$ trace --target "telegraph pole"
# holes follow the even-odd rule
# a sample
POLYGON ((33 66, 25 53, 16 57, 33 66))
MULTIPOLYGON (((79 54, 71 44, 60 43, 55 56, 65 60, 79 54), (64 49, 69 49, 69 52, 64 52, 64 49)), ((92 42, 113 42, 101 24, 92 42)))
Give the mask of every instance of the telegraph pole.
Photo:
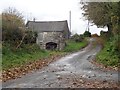
POLYGON ((69 26, 71 32, 71 11, 69 11, 69 26))
POLYGON ((89 19, 88 22, 88 32, 90 30, 89 25, 89 19))

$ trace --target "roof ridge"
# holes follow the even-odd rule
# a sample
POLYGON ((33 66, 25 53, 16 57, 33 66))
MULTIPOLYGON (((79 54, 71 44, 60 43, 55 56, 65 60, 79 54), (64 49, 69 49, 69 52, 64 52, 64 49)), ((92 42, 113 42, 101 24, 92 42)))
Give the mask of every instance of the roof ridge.
POLYGON ((63 20, 61 21, 27 21, 30 22, 40 23, 44 22, 42 23, 47 22, 66 22, 68 20, 63 20))
POLYGON ((65 21, 28 21, 26 25, 28 27, 33 29, 33 27, 35 31, 61 31, 66 30, 64 29, 68 27, 67 24, 67 20, 63 20, 65 21))

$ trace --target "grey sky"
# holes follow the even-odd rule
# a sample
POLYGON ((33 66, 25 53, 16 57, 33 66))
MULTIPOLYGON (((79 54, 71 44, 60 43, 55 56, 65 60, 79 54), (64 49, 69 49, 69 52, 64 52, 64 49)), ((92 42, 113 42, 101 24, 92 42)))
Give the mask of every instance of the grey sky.
MULTIPOLYGON (((86 30, 87 25, 87 21, 85 21, 83 15, 82 17, 82 12, 83 12, 80 8, 80 3, 79 5, 80 0, 0 0, 0 12, 1 12, 5 9, 9 7, 14 7, 20 11, 21 12, 23 12, 23 14, 25 17, 26 21, 29 20, 33 20, 34 16, 35 17, 37 21, 52 21, 56 20, 54 21, 63 20, 68 20, 68 24, 69 22, 69 11, 71 11, 71 23, 72 33, 76 33, 81 34, 86 30)), ((98 33, 99 35, 100 30, 106 30, 108 29, 98 28, 96 26, 92 26, 90 27, 90 31, 93 35, 93 33, 98 33)))

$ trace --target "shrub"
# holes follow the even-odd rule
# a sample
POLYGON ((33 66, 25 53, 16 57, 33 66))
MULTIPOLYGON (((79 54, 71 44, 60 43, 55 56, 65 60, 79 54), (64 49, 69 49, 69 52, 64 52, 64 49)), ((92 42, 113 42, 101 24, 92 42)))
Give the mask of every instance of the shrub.
POLYGON ((91 37, 91 33, 88 31, 86 31, 83 33, 84 37, 91 37))
POLYGON ((85 36, 76 34, 74 35, 70 38, 76 42, 82 42, 84 38, 84 37, 85 36))
POLYGON ((29 30, 25 32, 26 34, 26 35, 23 42, 26 44, 32 43, 36 43, 37 32, 29 31, 29 30))
POLYGON ((21 40, 24 34, 24 33, 21 29, 17 28, 10 30, 3 30, 2 38, 4 42, 5 41, 16 42, 16 41, 21 40))
POLYGON ((8 8, 8 9, 2 12, 2 40, 6 42, 6 41, 10 43, 13 43, 13 45, 17 45, 21 40, 25 33, 24 30, 25 32, 25 26, 23 18, 24 17, 20 14, 22 13, 19 13, 16 9, 12 8, 8 8))

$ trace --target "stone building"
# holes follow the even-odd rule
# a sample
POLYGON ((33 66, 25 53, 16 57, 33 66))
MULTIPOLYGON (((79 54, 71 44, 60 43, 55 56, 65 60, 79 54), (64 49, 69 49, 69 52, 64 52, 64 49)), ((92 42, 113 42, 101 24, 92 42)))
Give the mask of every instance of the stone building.
POLYGON ((54 50, 52 49, 61 50, 65 47, 65 40, 69 38, 70 36, 70 32, 68 26, 67 20, 63 21, 28 21, 26 25, 29 30, 35 31, 39 34, 38 35, 36 42, 39 46, 40 44, 40 48, 43 49, 49 49, 54 50))

